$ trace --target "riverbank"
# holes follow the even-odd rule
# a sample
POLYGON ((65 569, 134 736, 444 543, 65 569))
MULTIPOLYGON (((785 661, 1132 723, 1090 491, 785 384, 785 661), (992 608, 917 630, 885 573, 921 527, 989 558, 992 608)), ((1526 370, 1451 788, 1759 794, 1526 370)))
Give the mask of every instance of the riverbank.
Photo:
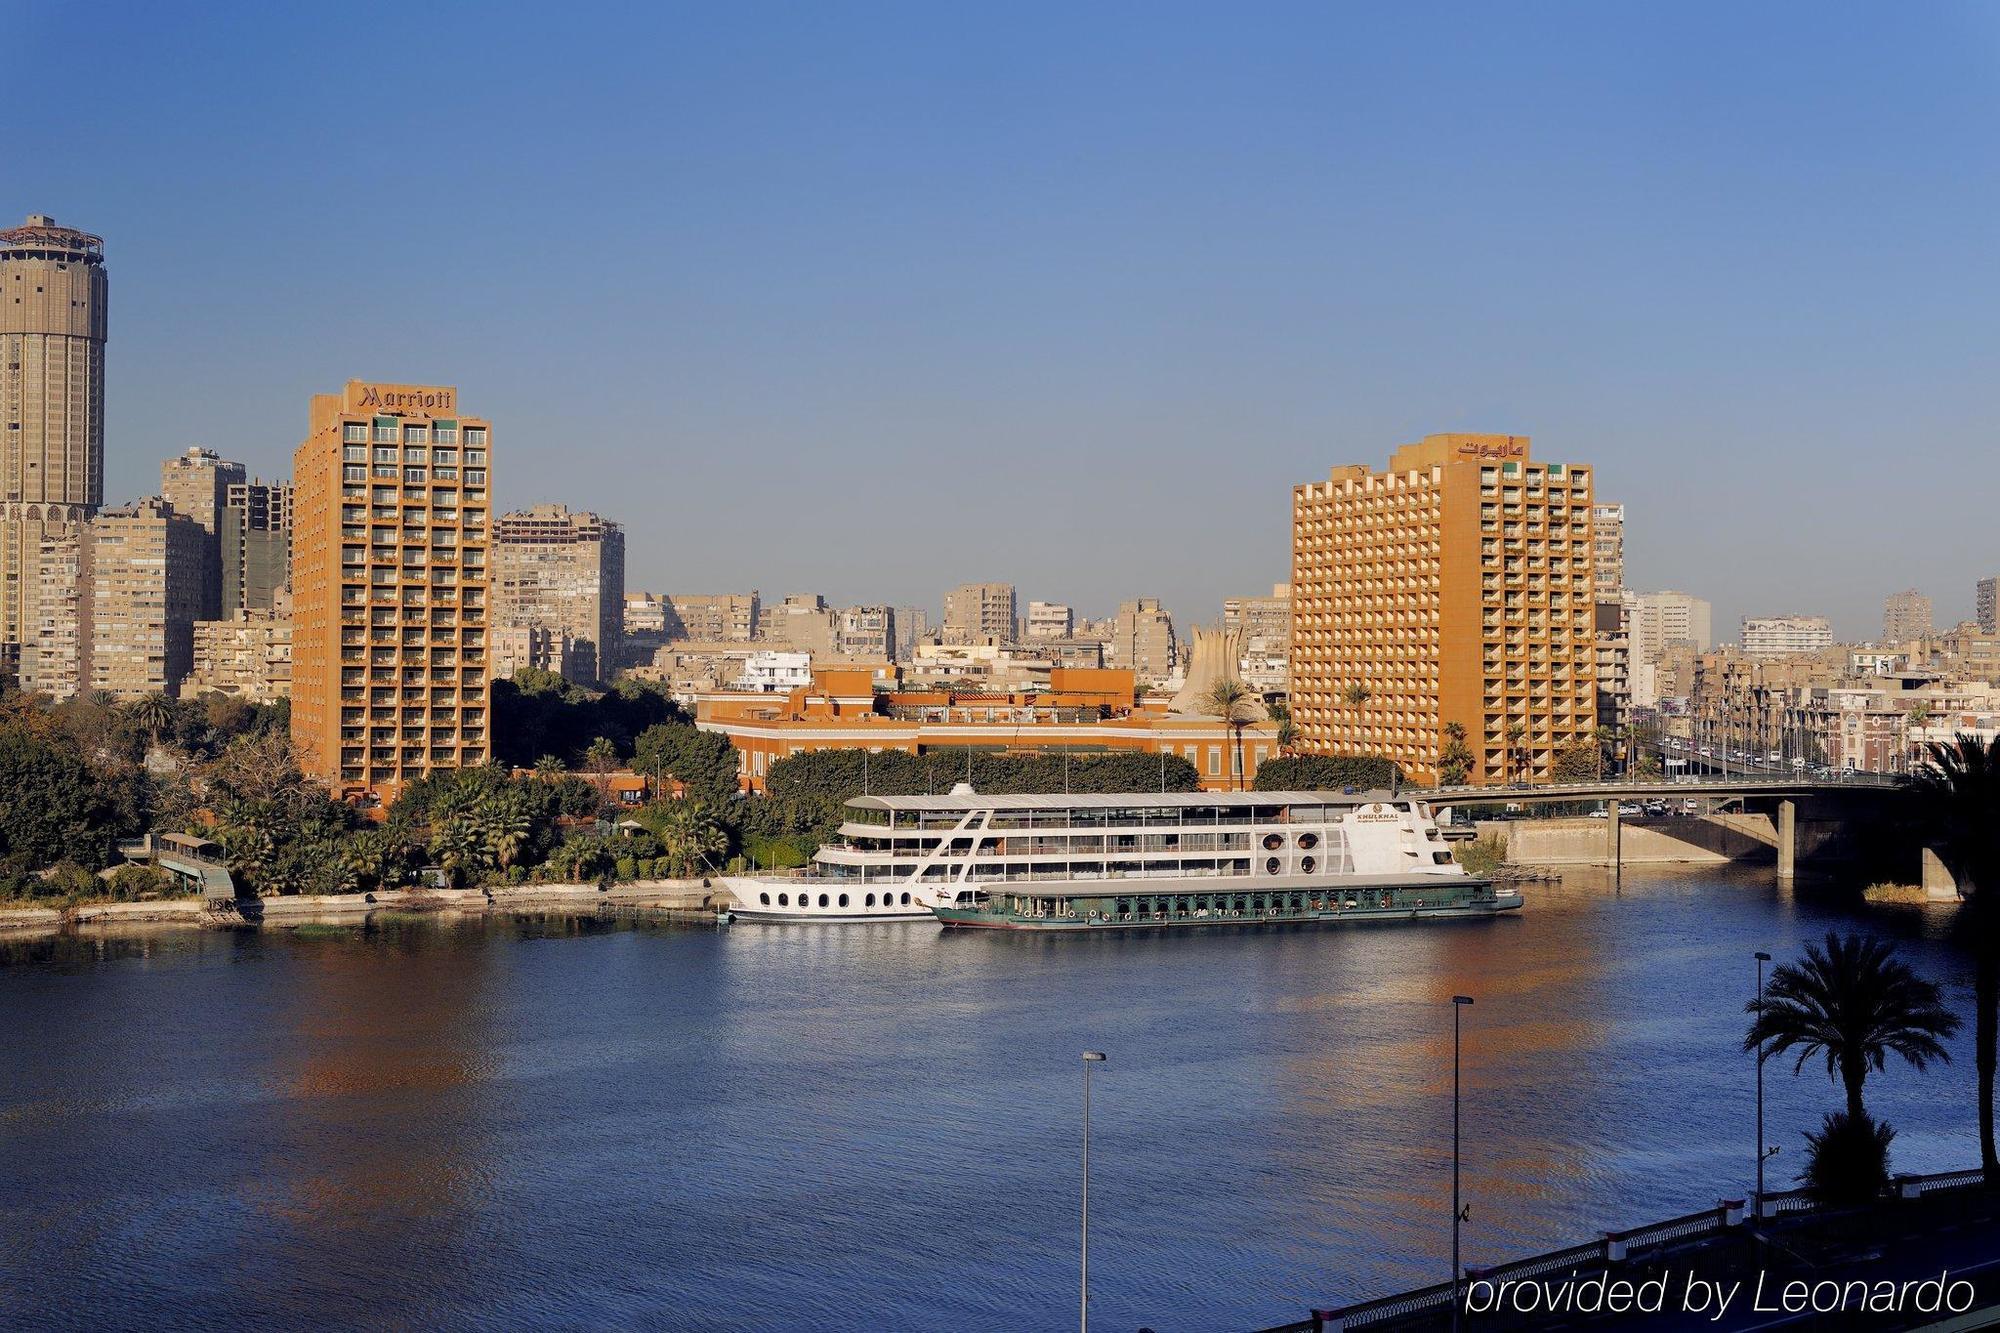
POLYGON ((414 888, 358 894, 275 897, 216 904, 198 897, 127 903, 90 903, 67 907, 0 907, 0 934, 8 938, 67 929, 99 929, 147 925, 177 925, 192 928, 234 929, 248 926, 277 929, 304 925, 357 924, 378 913, 572 913, 606 910, 654 913, 670 916, 705 917, 712 913, 712 897, 721 890, 705 887, 701 879, 636 881, 603 888, 595 884, 539 884, 451 890, 414 888))

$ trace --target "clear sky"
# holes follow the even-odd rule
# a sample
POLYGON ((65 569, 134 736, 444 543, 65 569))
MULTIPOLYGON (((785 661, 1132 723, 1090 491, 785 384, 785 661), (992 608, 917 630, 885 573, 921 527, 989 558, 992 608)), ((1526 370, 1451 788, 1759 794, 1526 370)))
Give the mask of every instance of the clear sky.
POLYGON ((632 588, 792 591, 935 606, 951 583, 991 578, 1101 614, 1129 595, 1159 595, 1187 623, 1287 576, 1290 486, 1438 429, 1530 433, 1540 457, 1597 464, 1601 497, 1629 505, 1628 583, 1710 595, 1721 631, 1744 612, 1827 611, 1848 636, 1878 630, 1881 597, 1912 583, 1937 597, 1941 619, 1969 614, 1974 577, 1999 570, 2000 395, 2000 10, 1964 4, 970 5, 75 5, 12 0, 0 22, 0 73, 12 129, 0 151, 0 223, 37 211, 105 235, 112 279, 108 495, 119 500, 156 490, 158 460, 194 442, 284 475, 311 395, 352 377, 458 384, 466 410, 494 418, 499 501, 560 500, 622 520, 632 588))

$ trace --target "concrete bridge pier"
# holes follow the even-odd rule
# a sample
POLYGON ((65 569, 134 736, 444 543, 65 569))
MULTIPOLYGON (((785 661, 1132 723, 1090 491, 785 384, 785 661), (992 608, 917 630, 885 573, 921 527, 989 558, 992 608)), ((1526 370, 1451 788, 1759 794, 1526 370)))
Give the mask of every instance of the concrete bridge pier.
POLYGON ((1795 877, 1797 854, 1797 809, 1795 800, 1783 799, 1778 803, 1776 829, 1777 875, 1782 880, 1789 880, 1795 877))

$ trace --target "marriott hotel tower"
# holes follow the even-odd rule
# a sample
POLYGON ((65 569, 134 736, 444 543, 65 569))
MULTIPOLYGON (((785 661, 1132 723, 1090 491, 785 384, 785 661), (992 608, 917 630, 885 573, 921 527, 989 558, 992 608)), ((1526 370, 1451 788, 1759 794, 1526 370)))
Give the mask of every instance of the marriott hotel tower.
POLYGON ((107 281, 100 237, 56 225, 53 218, 34 214, 21 226, 0 231, 0 671, 33 633, 43 539, 72 537, 103 502, 105 345, 107 330, 107 281))
POLYGON ((290 726, 302 769, 342 795, 371 791, 388 801, 409 781, 435 769, 483 765, 490 754, 487 655, 490 423, 460 414, 455 388, 349 382, 342 393, 312 398, 309 435, 295 452, 293 494, 293 690, 290 726))

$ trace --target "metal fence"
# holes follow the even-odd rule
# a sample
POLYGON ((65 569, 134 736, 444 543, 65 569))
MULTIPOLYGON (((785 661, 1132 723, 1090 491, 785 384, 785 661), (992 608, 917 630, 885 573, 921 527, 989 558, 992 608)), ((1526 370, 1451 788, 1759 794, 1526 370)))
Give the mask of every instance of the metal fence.
MULTIPOLYGON (((1743 1201, 1723 1201, 1713 1208, 1619 1232, 1607 1232, 1598 1240, 1484 1269, 1467 1268, 1467 1277, 1494 1282, 1531 1279, 1587 1265, 1598 1266, 1632 1261, 1646 1252, 1702 1239, 1741 1225, 1746 1213, 1743 1201)), ((1328 1311, 1315 1311, 1310 1319, 1267 1329, 1261 1333, 1328 1333, 1384 1327, 1420 1315, 1449 1309, 1455 1297, 1453 1283, 1441 1283, 1328 1311)), ((1981 1186, 1984 1172, 1976 1169, 1921 1176, 1898 1176, 1894 1196, 1908 1200, 1940 1192, 1981 1186)), ((1820 1211, 1825 1207, 1802 1190, 1764 1195, 1763 1217, 1791 1217, 1820 1211)))

